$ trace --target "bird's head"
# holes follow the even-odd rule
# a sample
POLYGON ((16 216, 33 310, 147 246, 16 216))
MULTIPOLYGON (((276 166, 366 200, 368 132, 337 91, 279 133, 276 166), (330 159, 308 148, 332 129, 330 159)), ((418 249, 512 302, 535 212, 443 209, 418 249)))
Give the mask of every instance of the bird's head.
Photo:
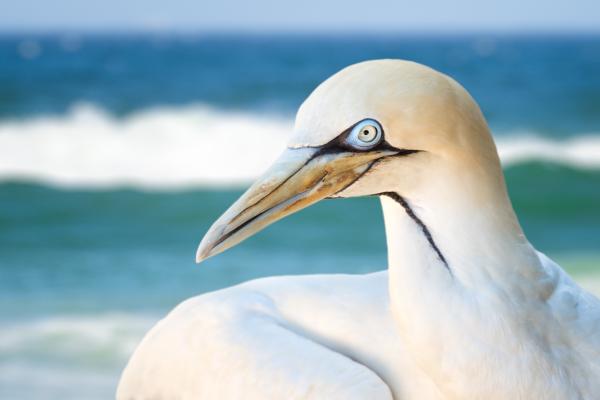
POLYGON ((460 165, 464 168, 484 169, 485 165, 499 165, 495 148, 484 119, 476 104, 464 89, 452 79, 427 67, 411 62, 396 60, 379 60, 360 63, 343 69, 318 86, 302 105, 297 113, 294 133, 287 149, 268 171, 243 194, 209 229, 199 246, 196 259, 200 262, 233 246, 278 220, 325 198, 373 195, 388 192, 400 193, 404 196, 418 196, 423 188, 434 184, 436 172, 460 165))

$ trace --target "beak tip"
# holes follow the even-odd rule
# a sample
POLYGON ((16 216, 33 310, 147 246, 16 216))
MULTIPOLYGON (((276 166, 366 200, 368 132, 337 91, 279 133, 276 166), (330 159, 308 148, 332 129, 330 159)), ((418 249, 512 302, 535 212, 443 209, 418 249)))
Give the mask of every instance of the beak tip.
POLYGON ((199 264, 209 258, 213 256, 222 252, 222 243, 218 243, 221 237, 222 239, 224 228, 218 224, 218 220, 208 231, 204 236, 200 242, 197 249, 195 259, 196 263, 199 264))
POLYGON ((199 247, 197 252, 196 255, 195 260, 196 264, 200 264, 201 263, 212 256, 210 249, 204 249, 201 247, 199 247))
POLYGON ((199 264, 213 255, 212 252, 212 248, 211 246, 207 246, 203 243, 201 243, 198 248, 196 254, 195 260, 197 264, 199 264))

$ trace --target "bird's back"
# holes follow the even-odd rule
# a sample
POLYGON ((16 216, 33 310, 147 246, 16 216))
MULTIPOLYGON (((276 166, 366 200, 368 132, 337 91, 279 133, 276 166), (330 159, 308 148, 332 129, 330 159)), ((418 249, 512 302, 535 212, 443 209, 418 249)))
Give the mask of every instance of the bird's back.
POLYGON ((555 344, 554 353, 565 358, 561 362, 569 363, 581 371, 573 371, 573 375, 582 377, 595 382, 581 382, 587 385, 591 384, 596 390, 600 390, 600 300, 595 296, 581 287, 556 263, 542 253, 538 253, 541 263, 550 274, 555 276, 556 282, 555 288, 547 301, 550 308, 559 325, 555 337, 559 342, 555 344))
POLYGON ((275 398, 298 399, 366 399, 414 398, 409 391, 431 392, 427 398, 437 399, 432 383, 408 364, 389 309, 388 279, 387 271, 366 275, 322 275, 266 278, 248 282, 234 287, 192 298, 182 303, 148 333, 132 357, 122 377, 118 392, 118 399, 159 398, 254 399, 275 398))

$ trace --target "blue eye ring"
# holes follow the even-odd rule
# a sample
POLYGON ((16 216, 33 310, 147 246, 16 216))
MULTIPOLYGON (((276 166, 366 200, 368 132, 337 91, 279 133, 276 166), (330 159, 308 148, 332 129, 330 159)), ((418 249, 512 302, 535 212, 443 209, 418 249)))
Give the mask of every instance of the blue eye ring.
POLYGON ((379 122, 373 119, 368 118, 357 123, 350 131, 345 140, 348 145, 359 150, 370 150, 379 144, 383 138, 383 130, 379 122))

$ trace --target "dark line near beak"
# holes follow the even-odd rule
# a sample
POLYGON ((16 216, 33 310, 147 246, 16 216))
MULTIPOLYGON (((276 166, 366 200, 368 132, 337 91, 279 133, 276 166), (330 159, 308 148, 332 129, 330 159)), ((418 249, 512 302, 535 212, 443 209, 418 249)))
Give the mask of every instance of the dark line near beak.
MULTIPOLYGON (((275 187, 267 194, 245 208, 237 215, 241 215, 249 209, 259 204, 263 200, 281 187, 293 177, 302 169, 311 162, 318 157, 325 154, 352 153, 357 153, 357 151, 350 148, 347 149, 338 145, 337 138, 334 141, 322 146, 313 154, 298 168, 294 172, 275 187)), ((390 145, 384 140, 382 143, 369 151, 380 150, 388 150, 398 152, 392 157, 399 156, 403 156, 419 152, 421 150, 399 149, 390 145)), ((336 194, 347 188, 363 176, 379 159, 378 159, 368 167, 368 168, 364 173, 359 176, 343 189, 335 193, 336 194)))
MULTIPOLYGON (((241 230, 246 226, 277 206, 278 204, 273 207, 264 210, 258 214, 249 219, 225 234, 220 237, 211 247, 213 249, 235 234, 241 230)), ((261 201, 259 201, 255 204, 257 204, 261 201)))
MULTIPOLYGON (((301 170, 318 156, 322 154, 319 150, 312 155, 299 167, 291 174, 287 177, 275 187, 268 193, 256 201, 252 204, 244 208, 238 215, 239 216, 241 215, 249 209, 257 205, 262 201, 273 193, 281 187, 292 178, 301 170)), ((233 220, 237 219, 237 217, 233 220)))
POLYGON ((211 249, 213 249, 238 232, 246 226, 272 209, 272 208, 263 211, 249 219, 233 229, 229 232, 221 236, 211 247, 211 249))
POLYGON ((333 194, 333 196, 329 196, 328 198, 334 198, 337 194, 342 192, 355 183, 367 173, 380 159, 379 159, 372 161, 368 166, 366 170, 355 178, 341 189, 333 194))
POLYGON ((405 156, 416 153, 421 152, 421 150, 398 149, 393 147, 389 146, 389 149, 397 152, 397 154, 379 158, 371 162, 367 169, 348 184, 343 188, 335 193, 333 196, 329 196, 328 198, 333 198, 354 184, 363 177, 377 164, 381 161, 391 157, 405 156))
POLYGON ((396 148, 392 146, 389 146, 389 150, 395 151, 398 153, 387 157, 394 157, 405 156, 421 152, 422 150, 401 149, 396 148))
MULTIPOLYGON (((264 210, 258 214, 249 219, 225 234, 216 241, 212 246, 213 249, 226 240, 241 230, 245 227, 259 218, 265 214, 271 211, 291 199, 299 197, 311 190, 324 180, 323 179, 328 175, 325 173, 317 180, 315 185, 302 192, 301 192, 290 198, 282 201, 269 208, 264 210)), ((268 195, 260 199, 261 200, 269 196, 268 195)), ((260 203, 260 200, 256 203, 256 204, 260 203)))
POLYGON ((452 276, 452 272, 446 259, 436 244, 428 228, 423 222, 414 212, 406 200, 396 192, 383 192, 376 195, 386 196, 390 198, 395 201, 402 206, 409 217, 420 227, 428 242, 439 258, 452 276))

